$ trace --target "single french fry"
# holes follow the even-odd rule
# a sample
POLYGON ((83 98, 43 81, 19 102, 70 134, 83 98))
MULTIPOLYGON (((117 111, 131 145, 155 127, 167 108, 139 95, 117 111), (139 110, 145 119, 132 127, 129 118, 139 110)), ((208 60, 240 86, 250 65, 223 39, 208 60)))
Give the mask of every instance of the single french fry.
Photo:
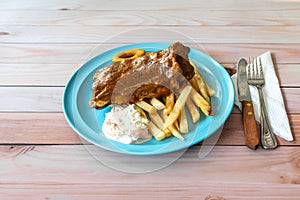
POLYGON ((157 110, 161 110, 165 108, 165 105, 160 101, 156 98, 152 98, 150 102, 152 106, 156 108, 157 110))
POLYGON ((172 124, 169 128, 171 131, 172 135, 180 139, 180 140, 184 140, 184 138, 177 130, 172 124))
POLYGON ((185 87, 179 96, 174 106, 165 123, 163 129, 165 129, 167 128, 176 121, 179 116, 181 110, 184 106, 186 101, 190 94, 193 88, 189 85, 185 87))
POLYGON ((136 105, 144 110, 149 113, 155 112, 156 110, 153 106, 144 101, 139 101, 135 103, 136 105))
POLYGON ((170 114, 170 113, 172 110, 174 106, 174 104, 175 98, 174 93, 169 93, 171 94, 167 96, 166 99, 166 103, 164 111, 166 115, 170 114))
POLYGON ((165 138, 165 133, 158 128, 156 126, 153 122, 150 121, 148 125, 148 127, 151 133, 156 139, 157 140, 161 140, 165 138))
POLYGON ((195 122, 199 121, 200 117, 200 113, 195 105, 190 98, 188 99, 186 104, 192 118, 193 123, 197 123, 195 122))
POLYGON ((201 110, 206 116, 210 115, 211 111, 211 107, 209 103, 198 93, 193 89, 191 92, 191 96, 193 101, 201 110))
POLYGON ((157 112, 151 112, 153 113, 149 113, 150 118, 155 124, 159 129, 163 130, 164 122, 158 114, 157 112))
POLYGON ((185 108, 184 106, 181 110, 179 120, 179 124, 180 132, 183 133, 188 133, 188 123, 185 110, 185 108))
POLYGON ((157 112, 151 112, 153 113, 149 113, 150 118, 156 125, 156 126, 162 130, 164 123, 160 116, 159 116, 157 112))

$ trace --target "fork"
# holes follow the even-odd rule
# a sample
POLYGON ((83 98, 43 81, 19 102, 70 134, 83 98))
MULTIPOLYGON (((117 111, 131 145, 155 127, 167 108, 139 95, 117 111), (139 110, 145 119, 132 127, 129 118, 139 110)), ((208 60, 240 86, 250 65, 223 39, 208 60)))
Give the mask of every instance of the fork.
POLYGON ((247 67, 247 79, 248 84, 253 86, 257 88, 259 96, 261 115, 260 114, 261 129, 260 138, 262 147, 265 149, 272 149, 276 148, 278 144, 277 143, 274 133, 272 131, 268 117, 266 107, 264 100, 262 88, 264 86, 265 82, 262 66, 260 58, 256 59, 257 58, 250 59, 249 57, 249 63, 247 67))

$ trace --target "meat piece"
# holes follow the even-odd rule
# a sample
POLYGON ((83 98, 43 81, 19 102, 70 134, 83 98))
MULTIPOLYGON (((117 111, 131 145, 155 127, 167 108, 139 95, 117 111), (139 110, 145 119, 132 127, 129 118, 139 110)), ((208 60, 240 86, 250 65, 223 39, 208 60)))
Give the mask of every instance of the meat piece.
POLYGON ((190 49, 178 42, 171 44, 167 49, 156 52, 150 52, 138 58, 131 60, 126 60, 114 63, 104 68, 98 70, 95 74, 93 79, 94 81, 92 88, 92 96, 90 100, 90 108, 100 108, 111 103, 117 104, 132 103, 143 99, 156 97, 157 98, 167 96, 171 91, 178 94, 182 89, 194 75, 194 71, 193 66, 190 65, 188 57, 190 49))
POLYGON ((194 76, 194 69, 191 65, 188 58, 188 55, 190 51, 191 50, 187 47, 178 42, 176 42, 171 45, 169 49, 175 53, 175 59, 179 64, 180 65, 182 70, 182 74, 189 80, 194 76))

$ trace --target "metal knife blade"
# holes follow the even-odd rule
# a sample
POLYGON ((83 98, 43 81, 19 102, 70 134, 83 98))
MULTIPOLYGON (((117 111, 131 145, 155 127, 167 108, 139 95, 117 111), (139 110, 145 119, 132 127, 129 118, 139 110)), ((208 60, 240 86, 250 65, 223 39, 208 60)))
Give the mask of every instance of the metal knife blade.
POLYGON ((237 66, 237 77, 238 95, 239 101, 246 101, 251 100, 251 98, 249 88, 247 81, 247 70, 246 72, 247 61, 243 58, 242 58, 238 61, 237 66))

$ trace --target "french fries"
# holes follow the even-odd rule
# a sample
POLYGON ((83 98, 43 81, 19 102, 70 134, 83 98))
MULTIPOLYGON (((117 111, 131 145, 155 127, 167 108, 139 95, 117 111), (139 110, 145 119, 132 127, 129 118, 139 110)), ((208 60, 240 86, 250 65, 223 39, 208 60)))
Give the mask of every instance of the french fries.
POLYGON ((195 77, 197 75, 195 74, 193 78, 189 81, 193 88, 198 92, 200 92, 199 88, 198 83, 195 77))
POLYGON ((190 94, 193 88, 189 85, 185 87, 180 95, 177 100, 174 106, 164 125, 164 129, 168 128, 168 127, 176 121, 179 115, 181 110, 184 106, 186 101, 190 94))
POLYGON ((215 91, 211 88, 208 85, 204 80, 195 63, 190 59, 190 64, 194 67, 195 73, 194 77, 190 80, 190 82, 193 86, 196 91, 200 92, 203 97, 204 97, 209 103, 210 99, 209 97, 214 95, 215 93, 215 91))
POLYGON ((149 113, 150 119, 156 124, 158 128, 162 129, 164 124, 164 123, 160 116, 159 116, 157 112, 151 112, 153 113, 149 113))
POLYGON ((211 110, 210 104, 198 93, 193 89, 191 93, 192 99, 196 105, 200 108, 203 113, 207 116, 210 114, 211 110))
POLYGON ((191 81, 189 82, 191 82, 195 85, 198 85, 194 87, 195 90, 200 92, 200 94, 204 97, 206 101, 209 101, 210 98, 209 97, 207 84, 206 83, 199 72, 197 66, 196 68, 196 64, 191 60, 190 61, 191 64, 194 68, 195 74, 191 81))
POLYGON ((176 129, 179 130, 179 124, 177 119, 173 124, 176 129))
POLYGON ((165 138, 165 133, 163 132, 158 128, 157 128, 155 124, 154 124, 150 121, 148 125, 148 127, 153 136, 157 139, 155 140, 161 140, 165 138))
POLYGON ((209 98, 208 90, 207 86, 203 80, 200 74, 199 73, 193 78, 195 78, 199 89, 200 94, 204 97, 206 101, 210 101, 210 96, 209 98))
POLYGON ((135 103, 136 105, 144 110, 149 113, 155 112, 155 108, 146 102, 144 101, 140 101, 135 103))
MULTIPOLYGON (((156 108, 144 101, 140 101, 135 103, 136 105, 144 110, 149 113, 150 118, 154 123, 155 126, 165 134, 165 136, 169 136, 171 135, 171 131, 168 129, 163 129, 164 123, 164 122, 158 114, 156 108)), ((162 104, 161 101, 160 103, 162 104)), ((157 101, 159 101, 158 99, 157 101)))
POLYGON ((164 123, 164 122, 160 116, 157 112, 151 112, 153 113, 149 113, 150 119, 155 123, 157 127, 163 131, 166 135, 171 135, 171 131, 168 129, 163 129, 164 123))
POLYGON ((197 123, 200 119, 201 114, 200 109, 206 116, 210 115, 214 115, 210 103, 210 97, 214 95, 215 91, 207 85, 203 78, 199 72, 194 62, 190 60, 191 65, 194 67, 195 73, 194 77, 189 81, 190 85, 185 86, 181 93, 176 100, 174 93, 171 92, 168 96, 166 96, 163 102, 156 98, 152 98, 146 101, 140 101, 135 103, 144 115, 147 115, 143 112, 146 111, 150 119, 148 126, 149 130, 152 134, 157 140, 162 140, 173 135, 181 140, 185 140, 181 133, 189 133, 189 125, 186 111, 185 106, 187 107, 193 123, 197 123))
MULTIPOLYGON (((184 140, 184 139, 180 133, 178 132, 178 128, 176 128, 173 124, 171 125, 167 128, 171 131, 172 135, 182 140, 184 140)), ((161 112, 162 119, 165 121, 167 120, 167 115, 163 112, 161 112)))
POLYGON ((185 110, 185 108, 184 106, 181 110, 179 121, 179 126, 181 134, 182 133, 188 133, 188 123, 185 110))
POLYGON ((166 103, 164 111, 166 115, 170 114, 170 113, 172 110, 174 106, 174 102, 175 98, 174 93, 169 93, 171 94, 167 96, 166 99, 166 103))
POLYGON ((156 98, 152 98, 150 102, 154 108, 155 107, 157 110, 161 110, 165 108, 165 105, 160 101, 156 98))
POLYGON ((175 127, 171 125, 169 128, 171 131, 172 135, 180 139, 180 140, 184 140, 184 137, 179 133, 175 127))
POLYGON ((192 118, 193 123, 197 123, 195 122, 199 121, 200 117, 200 114, 197 108, 194 103, 193 103, 191 99, 188 99, 186 104, 192 118))

